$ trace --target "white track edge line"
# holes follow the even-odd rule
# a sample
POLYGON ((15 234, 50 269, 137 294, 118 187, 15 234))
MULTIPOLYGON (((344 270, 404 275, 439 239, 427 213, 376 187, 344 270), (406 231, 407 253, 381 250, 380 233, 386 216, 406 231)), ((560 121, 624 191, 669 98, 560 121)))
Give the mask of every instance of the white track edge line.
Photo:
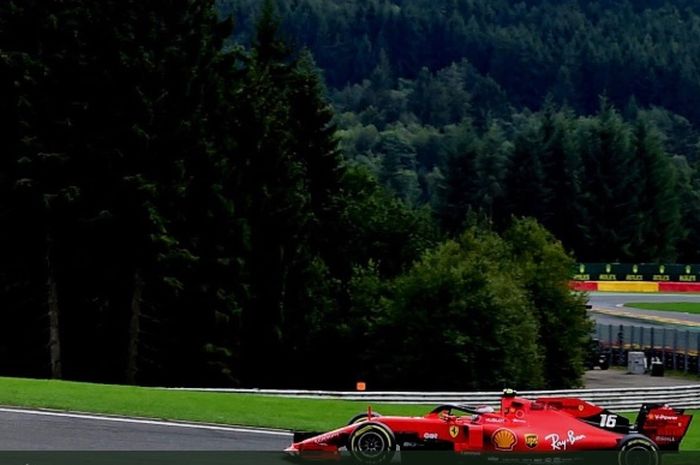
POLYGON ((202 424, 173 422, 154 420, 104 416, 89 414, 83 414, 63 412, 56 412, 37 410, 18 409, 8 408, 0 408, 0 412, 36 415, 79 419, 94 420, 110 422, 138 424, 173 427, 196 429, 233 432, 290 437, 292 433, 281 431, 275 431, 260 429, 235 427, 219 426, 202 424))

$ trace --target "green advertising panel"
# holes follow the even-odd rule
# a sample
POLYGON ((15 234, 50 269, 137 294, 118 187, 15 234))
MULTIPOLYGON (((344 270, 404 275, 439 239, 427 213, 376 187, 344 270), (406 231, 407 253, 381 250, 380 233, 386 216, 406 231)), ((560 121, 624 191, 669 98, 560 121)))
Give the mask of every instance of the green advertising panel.
POLYGON ((644 281, 667 282, 700 282, 700 264, 669 264, 647 263, 634 264, 624 263, 580 263, 575 267, 572 279, 580 281, 644 281))

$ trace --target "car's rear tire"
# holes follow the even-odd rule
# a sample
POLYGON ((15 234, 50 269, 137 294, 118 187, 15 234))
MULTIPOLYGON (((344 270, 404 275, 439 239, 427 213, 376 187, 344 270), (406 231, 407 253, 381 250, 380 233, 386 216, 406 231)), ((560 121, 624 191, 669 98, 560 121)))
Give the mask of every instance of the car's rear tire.
POLYGON ((636 434, 627 436, 621 441, 618 456, 618 465, 660 465, 660 457, 659 450, 655 443, 645 436, 636 434))
POLYGON ((393 458, 396 452, 397 444, 394 434, 388 427, 381 423, 369 421, 358 425, 348 438, 348 449, 355 460, 361 463, 375 465, 383 465, 389 463, 393 458))
MULTIPOLYGON (((367 420, 368 418, 368 414, 367 412, 356 415, 349 420, 347 424, 350 425, 359 423, 367 420)), ((382 415, 376 412, 372 412, 372 418, 379 417, 383 416, 382 415)))

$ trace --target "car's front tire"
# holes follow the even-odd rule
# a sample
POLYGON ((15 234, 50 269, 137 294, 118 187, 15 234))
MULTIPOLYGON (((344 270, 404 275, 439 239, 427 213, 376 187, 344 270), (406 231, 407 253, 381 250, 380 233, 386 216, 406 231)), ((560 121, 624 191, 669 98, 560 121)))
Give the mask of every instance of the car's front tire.
POLYGON ((660 457, 659 450, 655 443, 645 436, 636 434, 627 436, 621 441, 618 456, 618 465, 660 465, 660 457))
POLYGON ((397 448, 397 443, 394 434, 388 427, 381 423, 369 421, 361 424, 351 433, 348 439, 348 449, 355 460, 361 463, 375 465, 381 465, 389 463, 393 458, 397 448))

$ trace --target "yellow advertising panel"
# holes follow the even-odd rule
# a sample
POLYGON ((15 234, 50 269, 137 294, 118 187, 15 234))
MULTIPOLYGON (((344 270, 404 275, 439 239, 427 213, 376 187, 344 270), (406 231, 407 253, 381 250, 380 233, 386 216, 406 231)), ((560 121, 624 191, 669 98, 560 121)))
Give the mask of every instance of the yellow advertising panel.
POLYGON ((659 284, 656 282, 630 282, 616 281, 606 282, 602 281, 598 283, 598 290, 608 292, 645 292, 652 293, 659 292, 659 284))

